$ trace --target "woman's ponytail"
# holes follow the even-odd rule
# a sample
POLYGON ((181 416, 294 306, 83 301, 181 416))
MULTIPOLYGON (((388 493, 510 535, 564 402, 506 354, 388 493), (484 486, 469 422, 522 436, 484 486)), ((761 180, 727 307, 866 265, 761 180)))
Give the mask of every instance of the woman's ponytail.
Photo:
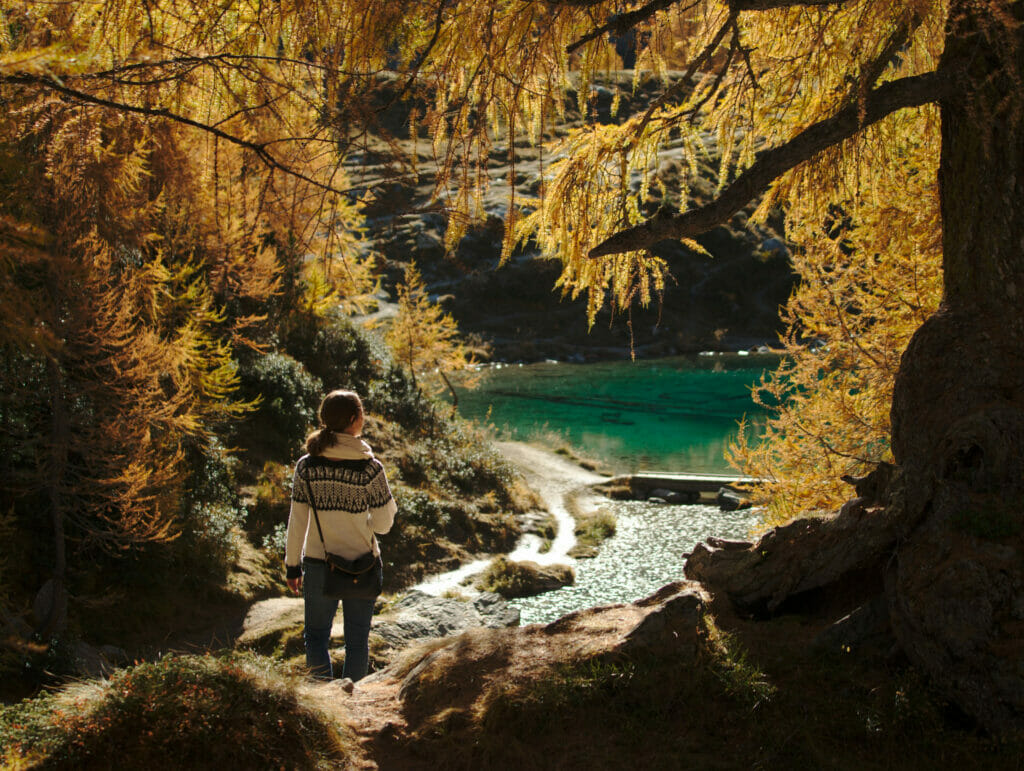
POLYGON ((320 427, 309 434, 305 443, 305 451, 311 455, 320 455, 336 442, 336 434, 342 433, 352 424, 355 419, 364 413, 360 397, 354 391, 336 390, 326 395, 320 404, 319 413, 320 427))

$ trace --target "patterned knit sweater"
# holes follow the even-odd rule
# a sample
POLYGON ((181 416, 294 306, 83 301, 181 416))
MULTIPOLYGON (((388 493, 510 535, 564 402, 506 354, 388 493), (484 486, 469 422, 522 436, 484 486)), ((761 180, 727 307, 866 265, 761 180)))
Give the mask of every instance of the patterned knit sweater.
POLYGON ((318 456, 305 455, 297 462, 293 482, 291 508, 289 517, 285 563, 288 578, 301 576, 301 557, 324 559, 325 551, 353 559, 369 551, 381 553, 374 533, 387 533, 392 526, 397 507, 391 493, 383 466, 363 440, 347 434, 338 434, 334 444, 318 456), (309 502, 311 490, 323 534, 322 543, 309 502))

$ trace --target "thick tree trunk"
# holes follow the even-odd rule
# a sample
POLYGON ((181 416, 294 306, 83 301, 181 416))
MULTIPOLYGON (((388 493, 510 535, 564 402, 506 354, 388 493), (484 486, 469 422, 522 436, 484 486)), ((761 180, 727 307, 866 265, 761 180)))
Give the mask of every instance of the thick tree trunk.
POLYGON ((1024 279, 1024 69, 1017 31, 1003 19, 985 15, 982 5, 955 1, 944 63, 960 68, 964 80, 941 104, 943 144, 940 171, 943 222, 945 289, 943 307, 916 332, 904 355, 896 381, 892 411, 892 448, 901 470, 902 489, 891 504, 900 509, 904 539, 886 582, 893 628, 904 651, 986 727, 1002 734, 1024 732, 1024 279))
MULTIPOLYGON (((909 658, 986 729, 1004 736, 1024 736, 1024 47, 1020 44, 1022 26, 1012 16, 1024 17, 1021 0, 995 10, 1001 4, 954 0, 942 67, 962 78, 940 103, 943 127, 940 178, 944 231, 944 303, 915 334, 903 356, 895 384, 892 411, 892 448, 898 467, 877 508, 866 498, 849 502, 839 516, 801 522, 773 531, 755 545, 718 543, 700 544, 687 564, 686 573, 750 613, 769 612, 796 598, 882 573, 892 632, 909 658)), ((882 603, 866 603, 874 624, 882 603)))

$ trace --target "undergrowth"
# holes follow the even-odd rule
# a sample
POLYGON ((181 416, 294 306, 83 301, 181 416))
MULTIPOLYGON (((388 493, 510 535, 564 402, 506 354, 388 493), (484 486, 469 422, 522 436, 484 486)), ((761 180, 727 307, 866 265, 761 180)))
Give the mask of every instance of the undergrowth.
POLYGON ((354 741, 320 713, 303 704, 295 691, 296 682, 276 672, 269 663, 254 656, 231 655, 226 657, 169 655, 160 660, 117 671, 109 681, 92 681, 6 707, 0 713, 0 765, 5 768, 101 769, 112 768, 281 768, 314 769, 339 767, 352 757, 354 741))

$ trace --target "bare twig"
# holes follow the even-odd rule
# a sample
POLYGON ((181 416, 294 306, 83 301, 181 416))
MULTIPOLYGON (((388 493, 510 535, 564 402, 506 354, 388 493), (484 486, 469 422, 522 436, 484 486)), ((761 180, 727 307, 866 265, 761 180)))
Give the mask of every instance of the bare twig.
POLYGON ((326 191, 346 195, 352 194, 352 190, 339 189, 315 179, 280 161, 266 149, 269 142, 259 143, 247 140, 223 130, 212 124, 206 123, 172 111, 166 108, 155 108, 139 106, 104 98, 87 92, 72 88, 51 77, 21 74, 8 76, 0 76, 0 82, 39 87, 54 91, 83 104, 101 107, 124 113, 129 113, 164 119, 194 128, 251 151, 268 167, 280 171, 326 191))

